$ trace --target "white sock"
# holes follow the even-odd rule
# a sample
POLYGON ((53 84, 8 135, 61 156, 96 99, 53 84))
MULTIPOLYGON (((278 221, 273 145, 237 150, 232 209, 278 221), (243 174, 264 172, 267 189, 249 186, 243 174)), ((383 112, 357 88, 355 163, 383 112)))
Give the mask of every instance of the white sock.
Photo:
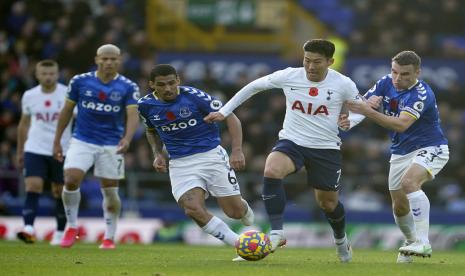
POLYGON ((73 228, 77 228, 78 226, 77 222, 79 207, 80 200, 81 198, 80 189, 78 188, 79 189, 72 191, 68 191, 65 186, 63 189, 62 196, 63 203, 66 216, 67 220, 67 226, 73 228))
POLYGON ((397 216, 393 213, 394 217, 396 223, 408 242, 414 242, 416 239, 416 231, 414 219, 411 210, 407 215, 401 216, 397 216))
POLYGON ((417 239, 424 243, 429 244, 429 240, 428 236, 429 232, 429 223, 430 207, 430 203, 428 198, 425 193, 421 190, 415 192, 407 194, 407 197, 409 201, 415 223, 416 231, 417 235, 417 239))
POLYGON ((204 226, 202 228, 205 232, 219 239, 225 243, 229 245, 234 246, 235 243, 238 237, 238 235, 229 228, 222 220, 215 216, 213 216, 209 222, 204 226))
POLYGON ((121 208, 121 203, 120 198, 118 194, 118 187, 110 187, 108 188, 102 188, 101 191, 103 196, 103 200, 102 205, 104 217, 106 228, 104 236, 104 239, 109 239, 114 240, 115 235, 117 226, 117 222, 120 214, 121 208))

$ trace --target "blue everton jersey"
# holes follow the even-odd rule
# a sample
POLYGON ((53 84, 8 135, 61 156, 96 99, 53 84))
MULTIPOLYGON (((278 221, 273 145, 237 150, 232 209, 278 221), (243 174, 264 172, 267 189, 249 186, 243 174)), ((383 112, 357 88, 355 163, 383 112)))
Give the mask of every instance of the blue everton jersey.
POLYGON ((390 131, 390 136, 392 141, 391 152, 394 154, 404 155, 420 148, 431 146, 446 145, 448 142, 440 126, 440 122, 438 109, 433 91, 424 81, 420 80, 411 88, 403 91, 397 91, 393 85, 391 76, 387 75, 381 79, 366 93, 365 97, 368 98, 375 95, 384 97, 382 106, 385 114, 389 116, 399 116, 403 111, 417 120, 404 132, 401 133, 390 131))
POLYGON ((218 111, 222 105, 220 101, 200 90, 195 88, 184 86, 179 86, 179 94, 175 100, 170 102, 160 101, 152 92, 139 100, 138 105, 139 112, 148 130, 155 129, 164 144, 171 158, 173 159, 208 151, 216 147, 220 144, 219 128, 216 123, 204 123, 203 118, 211 112, 218 111))
POLYGON ((137 85, 125 77, 119 74, 110 82, 104 83, 96 76, 96 72, 88 72, 88 73, 77 75, 72 78, 69 84, 67 98, 77 104, 78 110, 75 126, 73 133, 73 137, 82 141, 98 145, 117 145, 124 134, 126 107, 133 105, 135 108, 139 97, 139 89, 137 85))

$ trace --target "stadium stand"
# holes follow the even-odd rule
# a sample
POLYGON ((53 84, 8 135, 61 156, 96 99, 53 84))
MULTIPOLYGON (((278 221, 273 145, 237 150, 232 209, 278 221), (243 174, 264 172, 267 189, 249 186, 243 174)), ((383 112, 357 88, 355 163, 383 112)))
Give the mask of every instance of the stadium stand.
MULTIPOLYGON (((20 100, 23 92, 37 83, 33 78, 33 67, 38 60, 46 58, 56 59, 60 63, 61 83, 67 83, 74 74, 87 71, 93 67, 94 48, 103 43, 113 43, 121 47, 125 53, 122 73, 137 81, 142 91, 148 91, 146 78, 151 68, 164 53, 149 41, 145 25, 147 1, 48 1, 44 0, 30 1, 2 0, 0 4, 0 155, 0 213, 19 214, 22 194, 19 174, 14 165, 16 130, 20 114, 20 100)), ((352 58, 381 58, 384 64, 388 64, 391 56, 398 51, 405 48, 415 49, 423 58, 434 58, 447 62, 463 62, 465 54, 465 2, 456 0, 369 1, 365 0, 350 1, 346 0, 316 1, 292 1, 308 11, 308 16, 314 15, 325 28, 346 39, 348 50, 346 57, 347 65, 352 58)), ((365 122, 352 132, 344 135, 344 195, 347 199, 368 197, 378 199, 369 206, 375 211, 386 210, 390 202, 386 188, 388 165, 387 135, 384 130, 372 124, 365 122)), ((451 160, 434 185, 426 185, 426 190, 433 191, 432 204, 437 211, 464 212, 465 166, 463 160, 465 153, 465 85, 459 82, 452 82, 435 89, 440 107, 442 122, 450 143, 451 160)), ((284 111, 284 98, 278 91, 256 96, 253 101, 246 102, 236 113, 243 124, 247 168, 241 179, 245 197, 259 204, 260 178, 266 154, 273 145, 282 122, 284 111)), ((126 157, 128 177, 123 190, 125 201, 122 206, 135 206, 145 212, 156 205, 160 206, 173 202, 166 177, 152 172, 152 158, 141 126, 126 157), (154 180, 164 185, 153 185, 154 180)), ((206 90, 227 99, 253 77, 242 72, 232 81, 216 78, 214 72, 208 71, 200 78, 189 79, 189 74, 179 67, 184 82, 206 90)), ((311 207, 305 198, 306 189, 297 176, 289 179, 288 196, 297 206, 307 210, 311 207)), ((94 193, 90 192, 83 196, 90 215, 100 200, 92 198, 94 193)), ((287 66, 298 66, 301 61, 293 62, 287 61, 287 66)), ((228 137, 222 137, 227 147, 228 137)), ((354 203, 353 208, 365 208, 354 203)), ((90 179, 88 185, 96 185, 90 179)))

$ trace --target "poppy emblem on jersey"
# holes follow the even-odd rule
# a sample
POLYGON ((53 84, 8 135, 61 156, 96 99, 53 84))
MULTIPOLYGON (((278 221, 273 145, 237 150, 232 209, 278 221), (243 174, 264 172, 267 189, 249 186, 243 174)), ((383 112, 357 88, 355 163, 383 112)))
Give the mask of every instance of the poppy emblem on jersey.
POLYGON ((186 118, 190 116, 191 116, 192 112, 190 111, 188 107, 181 107, 180 109, 179 116, 182 118, 186 118))
POLYGON ((50 100, 46 100, 44 103, 45 107, 50 107, 51 105, 51 101, 50 100))
POLYGON ((106 96, 105 92, 101 91, 99 91, 98 95, 98 99, 101 101, 105 101, 107 98, 107 94, 106 96))
POLYGON ((392 111, 396 112, 397 110, 398 105, 398 101, 394 99, 393 99, 389 102, 389 106, 392 111))
POLYGON ((111 91, 110 98, 113 101, 117 101, 121 100, 122 96, 120 92, 118 91, 113 91, 112 93, 111 91))
POLYGON ((309 95, 313 97, 317 96, 318 94, 318 88, 314 87, 311 87, 309 90, 309 95))
POLYGON ((176 116, 173 112, 169 111, 166 113, 166 118, 171 121, 175 120, 176 118, 176 116))

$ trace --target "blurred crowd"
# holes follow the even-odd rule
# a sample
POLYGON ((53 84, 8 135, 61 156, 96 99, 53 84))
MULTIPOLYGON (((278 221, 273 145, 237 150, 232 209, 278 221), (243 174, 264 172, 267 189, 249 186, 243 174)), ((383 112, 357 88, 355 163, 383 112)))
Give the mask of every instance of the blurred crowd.
POLYGON ((458 0, 411 0, 407 1, 397 0, 384 1, 380 0, 341 0, 341 2, 353 9, 353 29, 348 38, 348 43, 350 47, 350 55, 359 56, 389 56, 404 49, 414 49, 421 56, 448 58, 465 58, 465 2, 458 0))
MULTIPOLYGON (((0 198, 7 194, 14 197, 18 195, 18 171, 15 166, 16 130, 20 115, 20 101, 24 91, 36 85, 33 70, 36 62, 42 59, 49 58, 57 60, 60 65, 61 82, 66 84, 73 75, 93 69, 95 50, 100 44, 113 43, 124 50, 122 74, 137 82, 143 92, 148 92, 147 79, 150 70, 157 60, 157 51, 149 43, 144 29, 145 1, 103 0, 76 1, 68 0, 55 1, 51 0, 19 1, 1 0, 0 8, 0 198)), ((404 48, 414 49, 423 57, 465 58, 465 49, 462 43, 465 36, 465 2, 456 0, 436 1, 432 0, 388 1, 347 0, 342 2, 354 10, 354 28, 348 40, 349 56, 375 56, 386 57, 386 64, 393 54, 404 48)), ((365 122, 348 133, 342 133, 343 141, 344 175, 346 203, 351 209, 377 210, 389 205, 387 186, 389 143, 386 131, 369 122, 365 122)), ((425 187, 432 192, 432 204, 454 211, 464 211, 465 167, 464 159, 465 155, 465 88, 453 82, 447 90, 436 90, 443 127, 450 142, 451 160, 436 182, 425 187)), ((261 173, 268 153, 276 141, 284 117, 285 99, 280 91, 258 94, 239 108, 235 113, 242 120, 244 135, 244 151, 247 162, 247 172, 261 173)), ((234 83, 225 83, 207 74, 202 81, 185 79, 181 67, 179 72, 184 85, 192 85, 226 100, 252 79, 243 73, 234 83)), ((141 125, 126 157, 126 170, 131 171, 152 171, 152 157, 141 125)), ((243 183, 247 199, 258 200, 261 188, 260 179, 243 183)), ((306 188, 302 185, 289 185, 289 197, 297 202, 309 199, 300 199, 306 188)), ((228 147, 230 138, 224 133, 223 144, 228 147)))

